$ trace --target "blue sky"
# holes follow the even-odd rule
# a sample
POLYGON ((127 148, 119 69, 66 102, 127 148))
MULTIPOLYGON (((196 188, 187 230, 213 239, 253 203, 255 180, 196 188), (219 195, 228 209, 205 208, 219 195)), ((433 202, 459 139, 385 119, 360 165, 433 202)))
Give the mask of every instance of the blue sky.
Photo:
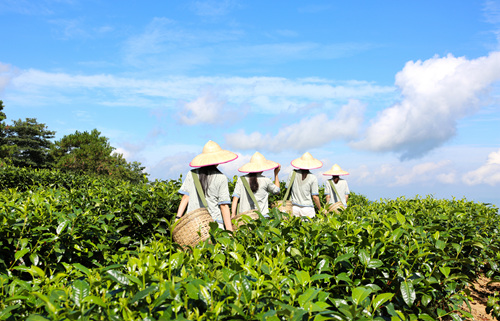
POLYGON ((363 194, 372 199, 434 195, 439 198, 461 198, 500 205, 500 1, 237 1, 196 1, 0 0, 0 98, 4 103, 8 121, 33 117, 56 132, 56 140, 74 132, 97 129, 130 161, 141 161, 152 179, 177 178, 189 170, 188 163, 210 139, 239 154, 237 161, 219 166, 231 178, 256 150, 283 165, 280 177, 283 181, 291 170, 290 161, 307 151, 324 162, 324 167, 313 171, 322 182, 322 173, 336 163, 351 174, 346 178, 352 191, 363 194))

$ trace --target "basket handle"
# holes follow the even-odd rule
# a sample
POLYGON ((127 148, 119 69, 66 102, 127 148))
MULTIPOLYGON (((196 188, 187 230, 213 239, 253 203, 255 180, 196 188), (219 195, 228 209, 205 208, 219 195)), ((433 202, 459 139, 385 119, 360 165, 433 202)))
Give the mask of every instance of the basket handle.
POLYGON ((286 201, 289 195, 289 193, 293 184, 295 180, 296 175, 296 171, 294 170, 292 174, 291 181, 291 182, 286 191, 283 201, 284 202, 286 201))
POLYGON ((255 197, 253 192, 252 192, 248 183, 245 177, 241 177, 241 179, 245 188, 247 192, 251 198, 255 205, 257 210, 260 212, 261 212, 260 208, 255 197))
POLYGON ((203 191, 198 175, 193 171, 191 171, 194 183, 199 196, 204 206, 204 207, 208 209, 208 205, 204 194, 203 191))

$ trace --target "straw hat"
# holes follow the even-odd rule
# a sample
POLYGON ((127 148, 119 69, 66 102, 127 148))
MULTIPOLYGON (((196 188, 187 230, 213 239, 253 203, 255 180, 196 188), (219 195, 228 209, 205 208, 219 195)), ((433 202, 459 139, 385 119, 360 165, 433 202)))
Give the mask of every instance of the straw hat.
POLYGON ((340 176, 343 175, 349 175, 349 173, 341 169, 339 165, 335 164, 336 165, 333 165, 331 169, 323 174, 324 175, 340 176))
POLYGON ((301 157, 296 159, 291 162, 291 165, 297 168, 309 170, 310 169, 315 169, 319 168, 323 166, 322 162, 316 159, 308 152, 305 152, 301 157))
POLYGON ((235 160, 239 156, 232 152, 223 149, 216 143, 210 140, 205 144, 202 153, 193 158, 189 165, 192 167, 201 167, 220 164, 226 163, 235 160))
POLYGON ((251 156, 250 162, 245 164, 237 170, 241 171, 239 172, 248 173, 252 173, 261 172, 277 168, 279 164, 273 161, 267 160, 261 153, 257 152, 256 151, 252 157, 251 156))

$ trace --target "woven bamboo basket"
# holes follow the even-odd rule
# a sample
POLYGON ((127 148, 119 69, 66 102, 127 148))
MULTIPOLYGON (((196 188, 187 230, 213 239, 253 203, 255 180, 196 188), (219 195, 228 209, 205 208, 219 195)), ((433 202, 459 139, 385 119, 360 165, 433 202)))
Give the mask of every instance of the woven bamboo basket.
POLYGON ((255 219, 254 220, 259 218, 259 216, 255 209, 253 210, 251 210, 243 212, 235 216, 233 220, 235 221, 235 224, 232 226, 236 227, 236 228, 246 224, 246 223, 242 218, 243 215, 249 216, 251 219, 255 219))
POLYGON ((291 201, 290 200, 286 200, 284 203, 282 200, 275 202, 275 207, 277 207, 279 211, 288 213, 288 214, 292 215, 292 208, 293 206, 291 201))
POLYGON ((340 201, 330 205, 328 210, 329 212, 333 212, 338 213, 340 209, 341 210, 344 210, 345 208, 345 206, 340 201))
POLYGON ((203 241, 209 238, 209 234, 210 228, 209 223, 214 221, 206 208, 199 208, 184 215, 177 223, 172 233, 173 239, 176 243, 185 246, 194 246, 203 241))

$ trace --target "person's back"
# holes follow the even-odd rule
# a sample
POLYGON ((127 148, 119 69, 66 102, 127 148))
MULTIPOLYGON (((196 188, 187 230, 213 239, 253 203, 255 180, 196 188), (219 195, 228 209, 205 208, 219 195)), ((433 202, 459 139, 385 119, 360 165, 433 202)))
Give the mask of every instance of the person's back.
POLYGON ((278 194, 280 189, 279 187, 268 178, 259 173, 253 173, 239 177, 233 193, 233 197, 239 197, 239 212, 243 212, 255 209, 260 209, 261 213, 266 216, 269 212, 269 202, 268 204, 269 193, 278 194), (257 202, 258 208, 254 203, 252 199, 246 190, 242 182, 242 179, 247 180, 257 202), (254 191, 252 188, 252 181, 254 180, 257 187, 254 191))
POLYGON ((322 162, 312 157, 310 153, 307 152, 300 157, 294 160, 290 164, 298 169, 293 171, 288 178, 287 187, 291 186, 291 190, 292 211, 294 216, 306 216, 311 218, 315 216, 314 204, 319 210, 321 207, 319 200, 319 190, 318 181, 315 175, 310 172, 311 169, 316 169, 322 167, 322 162), (295 177, 293 181, 291 180, 295 172, 295 177))
POLYGON ((248 174, 240 177, 239 176, 233 193, 232 212, 233 218, 238 212, 240 213, 252 210, 260 210, 261 214, 267 216, 269 212, 268 195, 271 193, 278 194, 280 189, 278 174, 280 170, 280 165, 277 163, 266 159, 263 155, 258 152, 255 152, 250 161, 239 168, 239 171, 248 174), (274 169, 274 173, 275 179, 274 183, 268 178, 262 175, 262 171, 274 169), (246 182, 250 190, 249 192, 245 186, 244 181, 246 182), (253 201, 252 196, 254 197, 257 204, 253 201))

